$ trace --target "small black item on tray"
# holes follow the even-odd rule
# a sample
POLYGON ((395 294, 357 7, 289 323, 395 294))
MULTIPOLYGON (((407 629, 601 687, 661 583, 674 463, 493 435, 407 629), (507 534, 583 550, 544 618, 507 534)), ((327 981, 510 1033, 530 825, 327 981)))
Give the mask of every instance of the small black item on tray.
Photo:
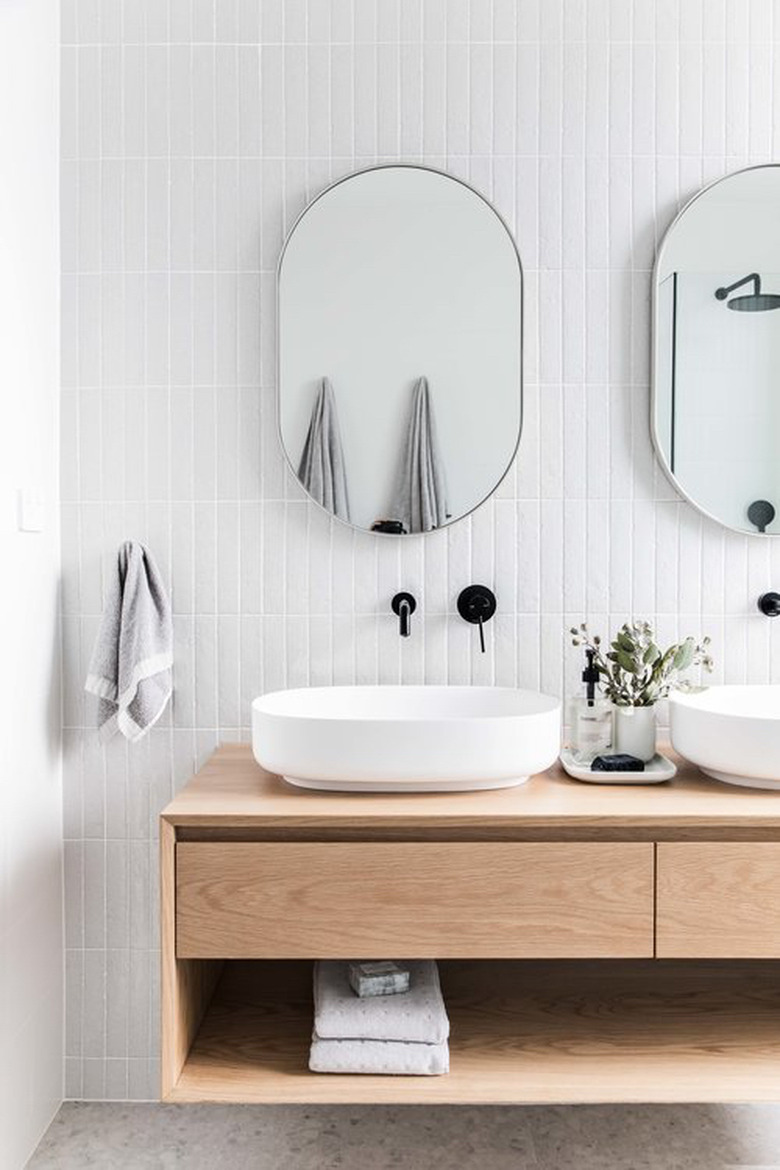
POLYGON ((645 768, 645 762, 629 754, 614 754, 612 755, 600 755, 595 757, 591 764, 591 771, 596 772, 643 772, 645 768))
POLYGON ((371 531, 398 535, 403 534, 407 534, 403 523, 399 520, 377 520, 372 524, 371 531))

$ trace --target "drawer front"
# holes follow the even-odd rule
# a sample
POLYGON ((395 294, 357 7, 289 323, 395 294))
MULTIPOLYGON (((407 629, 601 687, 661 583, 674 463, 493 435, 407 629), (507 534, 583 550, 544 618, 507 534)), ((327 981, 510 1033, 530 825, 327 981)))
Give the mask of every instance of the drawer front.
POLYGON ((657 852, 657 957, 662 958, 780 958, 780 843, 714 843, 660 843, 657 852))
POLYGON ((184 842, 177 845, 176 880, 177 955, 182 958, 417 957, 650 957, 653 953, 653 845, 649 843, 270 843, 184 842))

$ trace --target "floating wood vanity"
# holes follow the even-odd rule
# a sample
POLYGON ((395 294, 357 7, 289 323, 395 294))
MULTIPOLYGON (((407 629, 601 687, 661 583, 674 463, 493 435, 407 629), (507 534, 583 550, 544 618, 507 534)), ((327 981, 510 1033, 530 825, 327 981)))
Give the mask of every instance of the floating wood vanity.
POLYGON ((296 790, 258 767, 247 745, 221 747, 161 815, 162 967, 162 1097, 167 1101, 477 1103, 636 1101, 780 1101, 780 794, 733 789, 706 780, 684 762, 670 785, 631 788, 579 785, 555 768, 519 788, 459 794, 345 795, 296 790), (317 1075, 306 1069, 312 1021, 311 968, 314 957, 437 957, 452 1026, 450 1075, 430 1078, 317 1075))

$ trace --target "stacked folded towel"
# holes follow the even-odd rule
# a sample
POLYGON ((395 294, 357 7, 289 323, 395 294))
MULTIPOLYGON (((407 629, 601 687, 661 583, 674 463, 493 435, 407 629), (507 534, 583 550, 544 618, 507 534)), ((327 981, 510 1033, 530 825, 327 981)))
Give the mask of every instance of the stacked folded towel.
POLYGON ((355 995, 350 986, 347 962, 321 960, 314 965, 314 995, 315 1017, 309 1064, 310 1069, 315 1072, 399 1075, 439 1075, 449 1072, 449 1022, 441 993, 437 965, 432 961, 412 961, 407 964, 410 972, 410 989, 402 994, 362 998, 355 995))

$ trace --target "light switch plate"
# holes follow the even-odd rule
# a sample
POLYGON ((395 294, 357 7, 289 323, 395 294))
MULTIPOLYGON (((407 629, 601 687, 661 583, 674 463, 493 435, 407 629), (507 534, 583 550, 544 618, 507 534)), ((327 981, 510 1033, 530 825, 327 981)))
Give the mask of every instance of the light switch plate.
POLYGON ((27 488, 17 489, 17 527, 20 532, 42 532, 44 527, 44 514, 45 506, 43 494, 40 490, 27 488))

